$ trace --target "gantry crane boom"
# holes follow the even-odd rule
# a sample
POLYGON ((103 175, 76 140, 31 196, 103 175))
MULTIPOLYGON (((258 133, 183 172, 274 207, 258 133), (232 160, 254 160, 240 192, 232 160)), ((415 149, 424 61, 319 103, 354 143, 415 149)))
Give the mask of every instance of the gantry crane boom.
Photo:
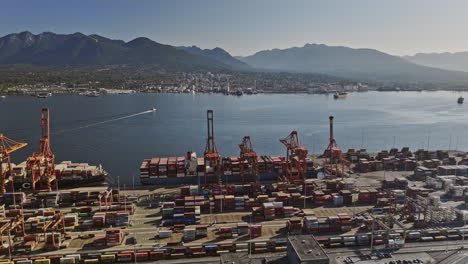
POLYGON ((336 142, 334 136, 333 123, 334 117, 330 115, 329 120, 329 130, 330 135, 329 144, 327 148, 324 153, 325 160, 325 164, 324 169, 327 176, 334 177, 345 177, 344 168, 347 162, 343 157, 343 153, 341 149, 336 142))
POLYGON ((31 179, 31 186, 34 192, 37 192, 36 184, 41 181, 44 181, 46 185, 46 188, 50 191, 52 187, 51 184, 55 180, 54 170, 55 166, 54 159, 55 157, 51 150, 50 143, 50 123, 49 118, 50 116, 48 108, 43 108, 41 114, 41 138, 39 144, 39 152, 34 153, 28 158, 27 163, 27 168, 29 172, 31 179))
POLYGON ((6 185, 13 180, 12 168, 10 154, 11 153, 24 147, 28 144, 26 143, 20 143, 8 138, 2 134, 0 134, 0 193, 5 193, 6 189, 6 185))
POLYGON ((258 165, 257 154, 254 150, 249 136, 245 136, 242 142, 239 146, 240 150, 240 173, 241 181, 245 183, 254 182, 258 182, 258 165))
POLYGON ((279 141, 286 146, 287 150, 286 161, 284 165, 284 175, 289 183, 293 183, 295 184, 302 185, 305 183, 307 167, 306 161, 308 150, 300 144, 299 137, 297 131, 292 131, 287 137, 279 140, 279 141))
POLYGON ((208 133, 206 145, 204 154, 205 168, 205 184, 221 184, 222 179, 221 178, 221 162, 220 155, 216 147, 214 135, 214 127, 213 110, 207 110, 207 127, 208 133))

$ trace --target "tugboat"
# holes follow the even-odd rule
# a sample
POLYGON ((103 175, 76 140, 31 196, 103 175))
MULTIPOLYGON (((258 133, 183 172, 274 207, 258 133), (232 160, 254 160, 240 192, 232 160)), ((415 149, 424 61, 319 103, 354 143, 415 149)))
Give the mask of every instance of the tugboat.
POLYGON ((463 104, 464 100, 465 99, 461 96, 460 96, 457 101, 458 104, 463 104))

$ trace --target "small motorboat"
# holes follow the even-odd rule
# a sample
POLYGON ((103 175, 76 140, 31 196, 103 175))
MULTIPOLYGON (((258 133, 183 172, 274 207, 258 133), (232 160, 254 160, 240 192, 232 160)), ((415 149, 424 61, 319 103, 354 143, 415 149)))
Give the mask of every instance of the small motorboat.
POLYGON ((334 99, 346 98, 347 94, 346 92, 335 92, 334 97, 334 99))
POLYGON ((465 99, 461 96, 460 96, 457 101, 458 104, 463 104, 464 100, 465 99))
POLYGON ((157 109, 153 107, 151 110, 151 112, 155 112, 156 110, 157 109))

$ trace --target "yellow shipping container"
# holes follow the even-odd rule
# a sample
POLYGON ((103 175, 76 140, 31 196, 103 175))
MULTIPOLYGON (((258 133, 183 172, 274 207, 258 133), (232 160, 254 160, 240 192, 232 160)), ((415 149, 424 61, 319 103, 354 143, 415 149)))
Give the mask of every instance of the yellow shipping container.
POLYGON ((104 261, 108 261, 113 260, 115 259, 115 255, 101 255, 101 260, 104 261))
POLYGON ((34 264, 50 264, 50 259, 38 259, 34 261, 34 264))

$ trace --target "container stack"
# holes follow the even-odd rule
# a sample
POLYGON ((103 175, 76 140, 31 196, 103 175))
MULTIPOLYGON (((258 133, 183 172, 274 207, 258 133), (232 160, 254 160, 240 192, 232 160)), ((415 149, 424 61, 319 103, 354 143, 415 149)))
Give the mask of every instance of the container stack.
POLYGON ((254 253, 264 253, 268 251, 267 242, 255 242, 254 245, 254 253))
POLYGON ((284 211, 283 202, 272 202, 273 206, 275 210, 275 216, 278 217, 284 217, 284 211))
POLYGON ((232 227, 220 227, 218 231, 218 234, 220 238, 232 238, 233 234, 232 229, 232 227))
POLYGON ((78 227, 78 214, 76 213, 69 213, 64 216, 64 224, 65 230, 73 230, 77 225, 78 227))
POLYGON ((150 178, 156 178, 160 177, 161 178, 165 178, 167 175, 167 158, 152 158, 149 166, 150 178))
POLYGON ((320 190, 317 190, 313 192, 313 196, 314 204, 317 206, 321 206, 325 204, 326 202, 326 196, 324 192, 320 190))
POLYGON ((265 218, 261 207, 252 207, 252 216, 254 221, 263 221, 265 218))
POLYGON ((168 159, 167 172, 167 176, 171 178, 177 177, 177 158, 175 157, 169 157, 168 159))
POLYGON ((113 246, 120 245, 123 241, 123 233, 120 228, 110 228, 106 230, 106 234, 105 238, 106 242, 106 246, 113 246))
POLYGON ((318 232, 321 233, 325 233, 330 232, 330 225, 328 219, 328 217, 320 217, 317 219, 318 225, 318 232))
POLYGON ((237 223, 237 233, 240 235, 244 235, 249 233, 249 225, 247 223, 243 222, 239 223, 237 223))
POLYGON ((262 234, 262 225, 251 225, 249 226, 250 236, 253 238, 260 237, 262 234))
POLYGON ((185 242, 194 241, 196 238, 196 229, 194 228, 190 228, 188 229, 184 229, 183 238, 183 239, 185 242))
POLYGON ((178 157, 176 161, 176 176, 179 177, 185 177, 186 173, 185 172, 185 157, 178 157))
POLYGON ((214 198, 214 206, 215 212, 219 213, 224 211, 224 195, 215 195, 214 198))
POLYGON ((334 194, 332 195, 333 199, 333 205, 336 206, 343 206, 344 200, 343 196, 342 196, 338 194, 334 194))
POLYGON ((318 220, 317 217, 313 216, 304 216, 303 219, 303 226, 305 233, 310 234, 315 234, 319 232, 318 220))
POLYGON ((226 211, 234 211, 236 207, 235 198, 233 195, 225 195, 224 199, 225 203, 223 210, 226 211))
POLYGON ((358 196, 358 202, 360 203, 367 204, 371 203, 370 194, 371 193, 367 190, 360 190, 358 196))
POLYGON ((144 160, 143 160, 141 165, 140 166, 140 177, 141 179, 145 179, 150 178, 150 164, 151 160, 147 159, 146 159, 144 160))
POLYGON ((236 211, 240 211, 245 210, 245 201, 244 197, 235 197, 235 209, 236 211))
POLYGON ((284 217, 289 218, 293 216, 294 214, 294 208, 291 206, 285 206, 284 209, 284 217))
POLYGON ((116 226, 128 226, 129 224, 129 213, 127 212, 128 213, 123 212, 119 212, 118 214, 117 212, 116 222, 116 226))
POLYGON ((344 205, 348 206, 352 204, 352 195, 351 191, 347 190, 341 190, 340 193, 343 198, 343 205, 344 205))
POLYGON ((172 236, 173 231, 171 230, 159 230, 158 234, 158 238, 162 239, 164 238, 168 238, 172 236))
POLYGON ((341 232, 341 222, 339 217, 337 216, 332 216, 330 217, 329 218, 330 232, 334 233, 338 233, 341 232))
POLYGON ((263 203, 263 207, 264 219, 267 220, 274 220, 275 216, 275 209, 273 203, 263 203))
POLYGON ((305 197, 298 192, 294 192, 296 193, 291 193, 291 201, 290 205, 297 207, 299 207, 303 205, 305 197))
POLYGON ((287 223, 287 229, 289 234, 301 234, 302 228, 302 224, 301 219, 289 219, 287 223))
POLYGON ((106 213, 104 212, 99 212, 94 214, 92 219, 93 223, 93 226, 98 227, 103 227, 105 225, 106 221, 106 213))
POLYGON ((344 213, 339 213, 338 216, 340 220, 341 224, 341 232, 347 232, 351 231, 352 227, 352 222, 351 218, 348 214, 344 213))
POLYGON ((196 237, 199 238, 205 237, 207 236, 207 232, 208 226, 206 225, 198 225, 195 227, 196 233, 196 237))
POLYGON ((197 173, 198 177, 204 177, 205 175, 205 163, 204 158, 197 158, 197 173))
POLYGON ((232 174, 233 178, 237 180, 237 179, 241 180, 239 179, 240 173, 240 161, 238 157, 230 157, 231 164, 232 170, 232 174))

